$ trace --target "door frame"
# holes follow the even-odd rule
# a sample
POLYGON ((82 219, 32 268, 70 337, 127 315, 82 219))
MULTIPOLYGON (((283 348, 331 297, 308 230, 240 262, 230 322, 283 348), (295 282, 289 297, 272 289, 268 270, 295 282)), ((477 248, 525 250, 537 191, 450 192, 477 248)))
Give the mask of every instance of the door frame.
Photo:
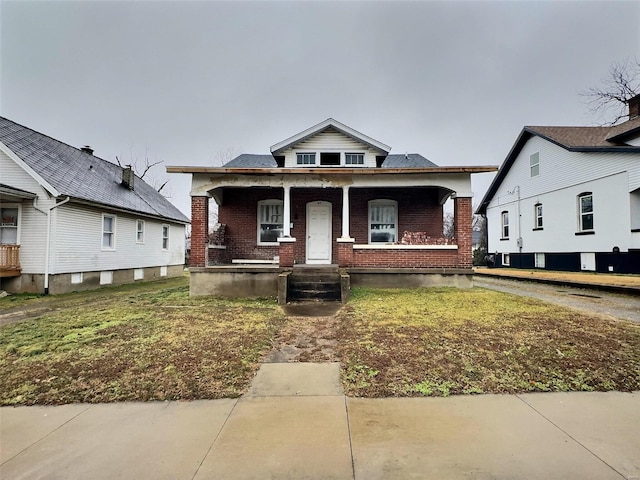
POLYGON ((306 231, 305 254, 305 264, 331 264, 332 260, 332 206, 331 202, 323 201, 311 201, 306 204, 306 231), (310 259, 309 254, 311 241, 310 230, 310 219, 309 210, 310 206, 320 206, 320 205, 324 206, 328 213, 328 230, 327 235, 328 259, 310 259))

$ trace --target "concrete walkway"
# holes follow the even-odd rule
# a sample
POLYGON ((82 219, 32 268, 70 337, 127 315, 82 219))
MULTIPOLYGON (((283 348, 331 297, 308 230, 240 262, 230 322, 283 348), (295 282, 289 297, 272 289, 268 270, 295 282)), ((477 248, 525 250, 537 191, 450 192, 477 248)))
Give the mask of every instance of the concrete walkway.
POLYGON ((52 407, 4 407, 0 409, 0 479, 306 479, 546 479, 640 479, 640 393, 570 393, 462 396, 443 398, 400 398, 368 399, 346 398, 341 391, 338 364, 276 363, 262 365, 248 393, 241 398, 206 401, 99 404, 81 404, 52 407))

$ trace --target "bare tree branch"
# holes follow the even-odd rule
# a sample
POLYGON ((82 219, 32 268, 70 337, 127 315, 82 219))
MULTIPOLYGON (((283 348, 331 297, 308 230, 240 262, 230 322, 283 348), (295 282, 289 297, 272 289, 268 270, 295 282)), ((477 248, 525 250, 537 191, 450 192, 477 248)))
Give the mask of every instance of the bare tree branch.
POLYGON ((632 61, 628 60, 615 63, 611 66, 608 76, 602 82, 602 87, 592 87, 578 93, 586 99, 585 103, 589 106, 590 113, 604 120, 601 125, 613 125, 627 117, 627 111, 628 100, 640 93, 640 61, 636 59, 632 61))

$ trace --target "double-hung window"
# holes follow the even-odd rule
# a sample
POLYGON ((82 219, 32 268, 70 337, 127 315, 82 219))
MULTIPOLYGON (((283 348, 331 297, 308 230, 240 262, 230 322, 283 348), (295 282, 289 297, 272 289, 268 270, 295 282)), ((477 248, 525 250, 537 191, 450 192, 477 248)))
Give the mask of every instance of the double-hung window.
POLYGON ((115 250, 115 238, 116 220, 116 216, 112 215, 108 215, 104 214, 102 217, 102 250, 115 250))
POLYGON ((345 156, 345 165, 364 165, 364 154, 362 153, 346 153, 345 156))
POLYGON ((538 230, 543 228, 543 221, 542 204, 538 203, 534 205, 534 230, 538 230))
POLYGON ((539 152, 537 152, 530 155, 530 176, 533 177, 539 176, 540 172, 540 167, 539 152))
POLYGON ((316 163, 316 154, 314 153, 297 153, 297 165, 315 165, 316 163))
POLYGON ((258 203, 258 210, 257 214, 258 222, 258 244, 267 245, 277 244, 277 239, 282 236, 283 230, 283 200, 263 200, 258 203))
POLYGON ((397 238, 397 202, 392 200, 374 200, 369 202, 369 243, 395 243, 397 238))
POLYGON ((501 238, 504 239, 508 239, 509 237, 509 215, 508 211, 503 211, 501 214, 501 238))
POLYGON ((162 224, 162 249, 165 250, 169 250, 169 235, 170 229, 169 225, 164 224, 163 226, 162 224))
POLYGON ((136 223, 136 243, 140 244, 144 243, 144 232, 145 224, 144 220, 137 220, 136 223))
POLYGON ((593 231, 594 227, 593 196, 591 192, 585 192, 578 196, 579 224, 579 232, 593 231))
POLYGON ((18 244, 18 222, 19 208, 18 206, 12 207, 3 206, 5 207, 0 208, 0 244, 18 244))

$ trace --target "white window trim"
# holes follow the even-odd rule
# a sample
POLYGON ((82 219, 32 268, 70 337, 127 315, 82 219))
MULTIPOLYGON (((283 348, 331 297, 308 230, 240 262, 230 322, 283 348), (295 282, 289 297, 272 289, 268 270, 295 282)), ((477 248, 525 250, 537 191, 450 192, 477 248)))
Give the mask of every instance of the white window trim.
POLYGON ((296 165, 300 167, 313 167, 318 166, 318 164, 319 156, 317 152, 302 151, 300 152, 296 152, 296 165), (299 163, 298 160, 299 159, 299 155, 313 155, 314 157, 314 163, 299 163))
POLYGON ((101 251, 116 251, 116 241, 117 219, 117 215, 113 214, 102 214, 101 221, 101 251), (112 227, 112 232, 105 232, 104 227, 104 220, 108 217, 113 219, 112 227), (111 233, 112 237, 112 246, 104 246, 104 237, 105 233, 111 233))
POLYGON ((595 215, 593 205, 593 193, 589 192, 585 192, 577 195, 578 224, 579 232, 593 232, 595 228, 595 215), (587 197, 591 197, 591 211, 583 214, 582 207, 582 199, 587 197), (588 214, 592 214, 592 228, 584 228, 583 223, 583 217, 588 214))
POLYGON ((343 157, 343 165, 347 167, 361 168, 366 166, 366 152, 349 151, 348 152, 344 152, 343 157), (348 164, 347 161, 347 155, 362 155, 363 160, 363 164, 348 164))
POLYGON ((141 219, 137 219, 136 222, 136 244, 144 244, 145 242, 145 221, 141 219), (141 223, 142 227, 141 231, 142 235, 142 239, 139 239, 138 236, 139 231, 138 227, 141 223))
POLYGON ((540 157, 539 152, 536 152, 530 155, 530 176, 531 178, 538 177, 540 174, 540 157), (537 173, 534 174, 533 171, 534 167, 537 167, 537 173), (535 163, 533 163, 534 161, 535 159, 535 163))
MULTIPOLYGON (((19 203, 2 203, 2 209, 8 209, 17 208, 17 225, 14 227, 10 226, 6 226, 2 228, 16 228, 16 241, 15 245, 20 245, 21 235, 21 231, 22 217, 21 219, 22 211, 22 205, 19 203)), ((1 218, 0 223, 1 225, 1 218)))
POLYGON ((161 227, 161 232, 162 242, 161 246, 163 251, 168 251, 170 248, 170 225, 166 224, 162 224, 161 227), (167 235, 165 238, 164 233, 165 227, 166 227, 167 235), (165 248, 164 243, 166 237, 166 241, 167 245, 165 248))
POLYGON ((508 253, 503 253, 502 256, 502 265, 506 266, 510 266, 510 254, 508 253))
POLYGON ((368 202, 367 216, 368 224, 368 244, 379 245, 383 245, 398 242, 398 206, 397 201, 388 199, 375 199, 368 202), (381 206, 379 205, 392 206, 394 207, 395 225, 394 232, 395 242, 375 242, 371 241, 371 236, 372 232, 371 225, 371 207, 374 206, 381 206))
POLYGON ((502 211, 501 214, 501 240, 505 240, 509 239, 510 232, 509 217, 509 212, 507 211, 502 211), (507 234, 505 237, 505 227, 507 227, 507 234), (505 221, 505 213, 506 215, 506 224, 505 221))
POLYGON ((537 252, 535 253, 534 254, 534 267, 537 268, 544 269, 546 264, 546 258, 545 253, 537 252))
POLYGON ((260 239, 261 227, 260 229, 261 220, 260 216, 261 212, 261 206, 266 205, 281 205, 283 209, 283 222, 284 220, 284 201, 277 199, 268 199, 264 200, 258 201, 257 206, 256 229, 256 233, 257 245, 264 246, 271 246, 278 245, 278 242, 262 242, 260 239))
POLYGON ((537 202, 534 206, 534 229, 538 230, 543 229, 544 221, 543 222, 542 204, 537 202), (540 214, 538 214, 538 207, 540 207, 540 214))

